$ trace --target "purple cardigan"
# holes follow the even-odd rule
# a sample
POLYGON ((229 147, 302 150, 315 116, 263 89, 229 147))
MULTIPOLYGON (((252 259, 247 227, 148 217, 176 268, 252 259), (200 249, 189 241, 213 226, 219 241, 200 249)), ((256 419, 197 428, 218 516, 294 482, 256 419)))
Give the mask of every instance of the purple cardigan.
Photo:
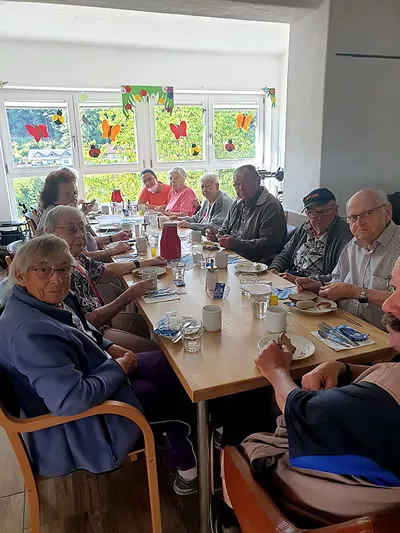
MULTIPOLYGON (((0 370, 4 372, 18 401, 18 407, 27 418, 49 413, 56 415, 72 415, 82 412, 107 400, 117 400, 127 403, 143 411, 120 366, 113 359, 109 359, 104 351, 111 343, 103 339, 100 333, 91 326, 96 342, 73 326, 70 312, 39 301, 31 296, 21 287, 15 286, 0 319, 0 336, 2 343, 0 354, 0 370)), ((127 419, 112 415, 104 415, 81 420, 28 434, 25 439, 38 474, 51 477, 63 475, 77 469, 84 469, 94 473, 105 472, 119 467, 133 447, 140 434, 139 428, 127 419)), ((70 292, 65 301, 77 313, 84 325, 89 326, 75 297, 70 292)))

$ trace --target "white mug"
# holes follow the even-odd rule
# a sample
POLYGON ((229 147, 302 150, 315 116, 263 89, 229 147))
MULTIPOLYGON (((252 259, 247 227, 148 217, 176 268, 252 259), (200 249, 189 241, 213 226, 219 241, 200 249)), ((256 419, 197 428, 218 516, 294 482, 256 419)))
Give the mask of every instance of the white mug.
POLYGON ((202 318, 204 329, 205 331, 212 332, 220 331, 222 326, 222 310, 220 306, 214 305, 205 305, 202 310, 202 318))
POLYGON ((150 290, 156 290, 157 288, 157 270, 152 268, 146 268, 141 271, 142 279, 142 280, 151 279, 153 282, 151 288, 150 286, 150 290))
POLYGON ((121 227, 122 231, 129 232, 131 232, 131 225, 132 224, 128 223, 125 222, 121 224, 121 227))
POLYGON ((169 217, 165 216, 159 216, 158 219, 159 230, 163 229, 163 227, 164 223, 169 221, 169 217))
POLYGON ((217 268, 225 269, 228 265, 228 253, 227 253, 223 251, 218 251, 215 255, 215 263, 217 268))
POLYGON ((202 233, 201 231, 197 231, 193 230, 191 233, 191 242, 194 243, 201 243, 202 239, 202 233))
POLYGON ((110 213, 110 206, 107 204, 105 204, 101 206, 101 210, 104 215, 109 215, 110 213))
POLYGON ((136 239, 136 249, 138 253, 142 253, 147 252, 147 239, 142 237, 140 237, 136 239))
POLYGON ((268 331, 272 333, 280 333, 285 332, 288 325, 294 325, 295 321, 295 318, 293 314, 289 312, 283 307, 278 305, 274 305, 269 307, 267 311, 266 322, 266 326, 268 331))

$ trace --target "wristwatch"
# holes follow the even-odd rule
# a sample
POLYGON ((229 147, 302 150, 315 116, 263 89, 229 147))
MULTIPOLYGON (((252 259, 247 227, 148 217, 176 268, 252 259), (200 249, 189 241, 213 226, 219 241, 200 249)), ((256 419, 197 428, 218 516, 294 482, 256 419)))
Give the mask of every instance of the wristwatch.
POLYGON ((132 261, 134 262, 135 266, 136 269, 140 268, 140 262, 136 260, 132 261))
POLYGON ((112 235, 109 235, 109 243, 111 244, 113 242, 112 237, 112 235))
POLYGON ((358 302, 361 303, 368 303, 368 290, 366 287, 362 287, 361 290, 360 295, 358 299, 358 302))

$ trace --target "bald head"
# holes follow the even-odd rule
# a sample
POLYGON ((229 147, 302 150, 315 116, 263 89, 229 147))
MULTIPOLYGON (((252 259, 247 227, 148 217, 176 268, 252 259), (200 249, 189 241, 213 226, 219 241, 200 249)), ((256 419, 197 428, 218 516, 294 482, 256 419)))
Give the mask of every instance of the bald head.
POLYGON ((237 195, 239 199, 246 200, 250 200, 256 195, 260 188, 260 177, 256 169, 253 165, 243 165, 235 170, 233 178, 233 184, 237 195))
POLYGON ((350 228, 354 236, 368 245, 371 245, 384 230, 390 222, 392 217, 392 207, 385 193, 378 190, 364 189, 354 194, 347 203, 346 207, 347 215, 347 219, 350 225, 350 228))

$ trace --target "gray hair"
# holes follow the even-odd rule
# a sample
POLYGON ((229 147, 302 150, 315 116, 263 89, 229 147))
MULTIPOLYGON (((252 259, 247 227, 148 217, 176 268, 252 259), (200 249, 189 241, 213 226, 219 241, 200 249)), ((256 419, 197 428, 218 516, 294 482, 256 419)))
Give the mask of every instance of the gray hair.
POLYGON ((205 173, 199 180, 199 185, 201 186, 204 182, 208 181, 219 185, 219 177, 217 174, 213 173, 205 173))
POLYGON ((64 260, 69 262, 72 267, 76 263, 68 248, 68 244, 62 239, 56 236, 57 235, 43 235, 32 239, 18 249, 9 269, 8 282, 10 286, 18 284, 17 277, 17 273, 26 274, 31 267, 35 259, 42 261, 58 259, 64 260))
POLYGON ((354 194, 347 202, 346 204, 346 208, 347 210, 349 204, 355 197, 363 195, 367 196, 368 195, 373 196, 376 200, 379 205, 389 205, 390 203, 388 198, 385 192, 381 190, 369 189, 362 189, 354 194))
POLYGON ((46 213, 45 218, 43 222, 42 229, 42 233, 55 233, 56 226, 61 218, 69 215, 78 218, 85 223, 85 220, 83 214, 79 208, 70 206, 59 205, 53 208, 46 213))
POLYGON ((170 169, 167 174, 167 179, 169 180, 174 173, 176 173, 180 175, 183 179, 185 181, 187 177, 186 170, 185 172, 184 168, 180 167, 177 166, 170 169))
POLYGON ((261 178, 255 166, 250 164, 246 164, 239 167, 234 171, 234 176, 239 172, 244 174, 246 178, 250 178, 254 180, 255 181, 260 182, 261 178))

